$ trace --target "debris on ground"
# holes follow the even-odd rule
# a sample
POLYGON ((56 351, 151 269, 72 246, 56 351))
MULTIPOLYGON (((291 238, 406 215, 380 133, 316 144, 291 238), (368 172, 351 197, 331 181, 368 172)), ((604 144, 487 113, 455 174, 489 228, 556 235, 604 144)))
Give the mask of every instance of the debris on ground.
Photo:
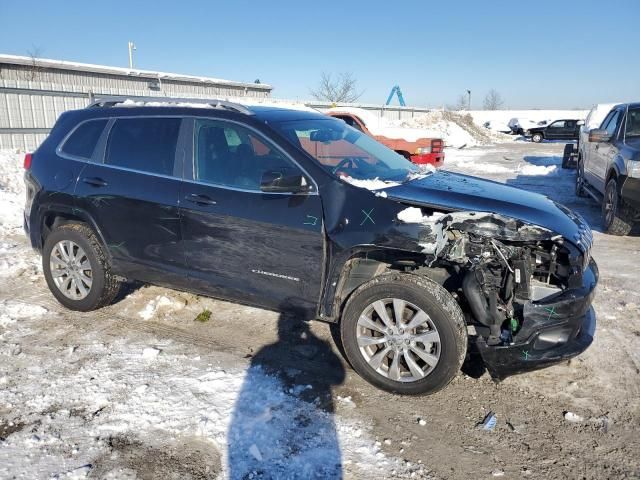
POLYGON ((569 411, 565 411, 563 415, 565 420, 566 420, 573 423, 579 423, 584 421, 584 418, 581 416, 569 411))
POLYGON ((484 419, 478 426, 487 431, 493 431, 497 423, 497 418, 494 412, 489 412, 485 417, 484 419))

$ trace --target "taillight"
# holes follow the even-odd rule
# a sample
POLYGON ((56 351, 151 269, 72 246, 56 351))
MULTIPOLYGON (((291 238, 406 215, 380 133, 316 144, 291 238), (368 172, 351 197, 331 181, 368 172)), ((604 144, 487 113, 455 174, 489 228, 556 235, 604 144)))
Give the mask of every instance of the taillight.
POLYGON ((28 170, 31 168, 32 160, 32 153, 26 153, 24 159, 24 169, 28 170))
POLYGON ((433 153, 441 153, 443 148, 443 143, 441 139, 435 139, 431 141, 431 149, 433 153))

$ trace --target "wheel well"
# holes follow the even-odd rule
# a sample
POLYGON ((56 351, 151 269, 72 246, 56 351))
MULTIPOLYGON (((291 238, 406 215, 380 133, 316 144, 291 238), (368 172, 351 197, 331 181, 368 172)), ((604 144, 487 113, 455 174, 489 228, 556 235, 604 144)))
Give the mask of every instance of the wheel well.
POLYGON ((60 226, 69 223, 80 223, 87 224, 81 218, 72 214, 60 212, 48 212, 43 217, 41 233, 41 241, 43 246, 48 235, 54 230, 60 226))
POLYGON ((616 178, 617 177, 617 173, 614 168, 610 169, 607 175, 605 183, 605 188, 608 183, 612 178, 616 178))
POLYGON ((449 290, 455 290, 452 281, 459 274, 439 267, 430 268, 425 266, 425 256, 415 253, 378 250, 361 253, 348 259, 345 263, 336 289, 333 311, 333 317, 338 320, 346 303, 352 293, 361 285, 382 274, 392 271, 412 273, 427 277, 435 281, 449 290))

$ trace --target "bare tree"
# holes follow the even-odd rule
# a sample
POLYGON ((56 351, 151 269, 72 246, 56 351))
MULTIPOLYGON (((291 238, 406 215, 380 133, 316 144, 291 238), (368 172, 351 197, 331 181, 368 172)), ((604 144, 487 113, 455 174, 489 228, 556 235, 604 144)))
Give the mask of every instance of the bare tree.
POLYGON ((311 95, 317 100, 335 103, 347 102, 345 103, 354 102, 360 98, 363 92, 357 89, 356 80, 351 73, 339 73, 335 79, 332 75, 323 72, 319 83, 317 89, 310 91, 311 95))
POLYGON ((498 110, 504 105, 504 101, 501 95, 495 89, 491 89, 485 97, 483 104, 485 110, 498 110))
POLYGON ((31 49, 27 51, 27 55, 31 58, 31 65, 28 70, 25 71, 25 79, 29 81, 37 80, 41 72, 42 68, 38 63, 38 59, 42 56, 42 48, 34 45, 31 49))

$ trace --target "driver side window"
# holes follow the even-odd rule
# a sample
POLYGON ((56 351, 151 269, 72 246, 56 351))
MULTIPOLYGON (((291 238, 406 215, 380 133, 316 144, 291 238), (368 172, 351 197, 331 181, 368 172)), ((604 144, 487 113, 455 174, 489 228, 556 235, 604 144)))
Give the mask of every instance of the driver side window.
POLYGON ((548 128, 558 129, 566 127, 565 126, 565 121, 557 121, 550 125, 548 128))
POLYGON ((251 130, 235 123, 213 120, 196 120, 194 144, 194 175, 195 179, 204 183, 255 191, 260 191, 261 179, 266 172, 276 172, 283 176, 301 173, 298 167, 274 147, 251 130))
POLYGON ((614 111, 606 123, 607 124, 603 124, 603 128, 607 131, 608 135, 612 137, 615 135, 619 121, 621 115, 619 110, 614 111))

